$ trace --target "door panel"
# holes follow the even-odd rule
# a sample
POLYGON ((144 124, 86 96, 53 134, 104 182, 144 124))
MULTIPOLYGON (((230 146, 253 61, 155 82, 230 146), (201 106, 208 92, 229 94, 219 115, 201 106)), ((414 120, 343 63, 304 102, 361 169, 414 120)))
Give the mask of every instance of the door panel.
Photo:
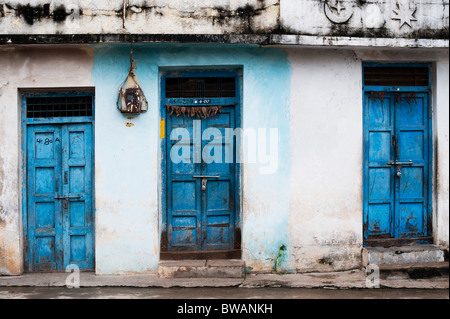
POLYGON ((27 129, 27 223, 28 265, 29 271, 43 271, 64 270, 70 263, 75 263, 82 269, 89 269, 93 268, 92 211, 92 158, 91 145, 92 139, 91 124, 78 124, 60 125, 29 125, 27 129))
POLYGON ((168 138, 167 139, 168 147, 167 161, 168 179, 167 181, 168 237, 169 250, 201 250, 201 220, 202 222, 200 183, 192 176, 200 174, 200 164, 198 160, 194 161, 195 145, 200 144, 201 133, 199 128, 194 134, 194 118, 171 116, 167 118, 168 138), (183 153, 183 148, 189 150, 188 154, 183 153))
POLYGON ((28 243, 30 251, 33 252, 30 259, 34 270, 38 271, 43 270, 56 270, 61 267, 62 257, 60 253, 62 246, 60 231, 62 225, 61 204, 63 204, 54 198, 60 193, 61 187, 61 162, 59 154, 61 153, 61 128, 56 126, 44 125, 40 126, 29 126, 27 134, 27 149, 28 195, 27 199, 28 205, 28 243))
POLYGON ((75 264, 81 269, 91 269, 93 266, 93 241, 92 188, 92 154, 91 150, 92 136, 92 128, 90 124, 73 124, 69 126, 64 126, 63 133, 63 141, 64 145, 62 154, 64 179, 63 186, 63 196, 67 198, 67 208, 63 209, 64 221, 63 235, 64 245, 64 269, 70 264, 75 264))
POLYGON ((215 160, 205 162, 206 155, 202 160, 202 174, 209 176, 219 176, 219 178, 208 180, 206 189, 203 193, 204 220, 203 225, 203 231, 205 234, 204 249, 208 250, 221 249, 232 249, 234 245, 235 205, 234 200, 235 171, 234 158, 234 145, 233 140, 227 140, 225 129, 235 129, 235 115, 233 107, 227 107, 220 113, 213 117, 202 120, 202 131, 205 133, 202 139, 202 148, 204 152, 210 155, 215 160))
POLYGON ((428 97, 426 93, 417 93, 415 99, 402 99, 398 93, 385 93, 382 99, 372 99, 370 93, 365 94, 364 141, 364 239, 399 238, 413 238, 430 236, 428 228, 429 220, 428 193, 430 140, 428 135, 428 97))
POLYGON ((426 94, 417 94, 415 101, 407 101, 403 100, 396 103, 396 131, 398 152, 397 159, 400 162, 405 162, 412 161, 412 165, 403 165, 401 168, 401 176, 396 179, 397 190, 396 193, 396 228, 395 238, 402 238, 421 237, 428 236, 427 232, 428 210, 427 205, 429 144, 428 133, 428 110, 427 108, 428 102, 426 94))
POLYGON ((367 168, 366 181, 366 215, 365 224, 366 236, 381 238, 387 238, 392 236, 392 219, 394 212, 394 180, 393 175, 394 169, 386 164, 394 155, 394 151, 392 147, 392 136, 394 133, 394 99, 390 96, 385 96, 383 102, 379 100, 371 100, 367 94, 366 98, 367 110, 365 138, 365 164, 367 168))

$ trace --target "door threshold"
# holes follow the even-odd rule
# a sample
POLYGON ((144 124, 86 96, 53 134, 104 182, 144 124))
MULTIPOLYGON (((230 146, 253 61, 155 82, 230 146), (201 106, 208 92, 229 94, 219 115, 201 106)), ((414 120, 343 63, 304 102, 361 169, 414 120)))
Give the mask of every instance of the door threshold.
POLYGON ((394 238, 372 239, 368 239, 364 240, 364 247, 385 247, 402 246, 406 246, 410 245, 412 246, 433 244, 433 237, 417 237, 415 238, 394 238))
POLYGON ((160 260, 203 260, 226 259, 241 259, 241 249, 233 249, 231 250, 221 250, 199 251, 160 251, 160 260))

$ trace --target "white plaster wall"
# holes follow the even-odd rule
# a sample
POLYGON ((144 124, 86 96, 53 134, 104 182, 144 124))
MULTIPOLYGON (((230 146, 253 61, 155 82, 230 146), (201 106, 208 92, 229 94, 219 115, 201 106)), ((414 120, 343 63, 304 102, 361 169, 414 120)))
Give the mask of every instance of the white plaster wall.
POLYGON ((448 50, 447 57, 436 61, 436 70, 434 104, 434 110, 436 145, 434 149, 436 154, 436 163, 435 170, 437 174, 436 183, 436 192, 437 199, 435 216, 436 220, 435 226, 437 229, 437 235, 435 233, 436 243, 448 247, 449 245, 449 69, 448 50))
POLYGON ((290 127, 292 162, 290 187, 289 242, 288 252, 290 257, 287 268, 303 271, 323 271, 349 269, 360 266, 360 253, 363 239, 362 192, 362 163, 363 159, 362 146, 362 61, 405 62, 435 62, 433 87, 434 97, 434 148, 436 160, 434 164, 435 176, 433 218, 433 232, 435 243, 448 247, 449 235, 449 113, 448 50, 388 50, 360 49, 354 50, 332 49, 291 49, 287 50, 292 69, 290 113, 290 127))
POLYGON ((292 165, 290 189, 291 195, 289 221, 290 268, 294 268, 298 271, 321 271, 356 268, 359 264, 362 241, 362 115, 361 62, 351 51, 333 50, 288 49, 288 57, 293 69, 291 88, 290 112, 292 165))
POLYGON ((58 49, 52 48, 35 48, 23 47, 21 48, 0 48, 0 108, 0 245, 0 274, 17 275, 23 271, 22 225, 21 204, 21 190, 22 186, 21 167, 21 136, 22 136, 19 89, 40 88, 92 87, 90 72, 93 64, 93 57, 88 49, 81 47, 72 48, 68 47, 58 49))

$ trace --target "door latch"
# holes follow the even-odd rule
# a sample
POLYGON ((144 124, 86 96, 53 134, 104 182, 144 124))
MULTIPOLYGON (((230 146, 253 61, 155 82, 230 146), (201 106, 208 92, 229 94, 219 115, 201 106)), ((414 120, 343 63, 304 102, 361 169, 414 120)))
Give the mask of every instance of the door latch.
POLYGON ((200 175, 196 175, 198 176, 193 176, 193 178, 201 178, 201 190, 204 191, 206 190, 207 186, 207 178, 213 178, 218 179, 221 177, 219 176, 214 176, 200 175))
POLYGON ((201 183, 201 190, 204 191, 206 190, 207 186, 207 180, 206 178, 202 178, 201 183))
POLYGON ((397 162, 396 160, 385 163, 388 165, 395 165, 396 167, 396 176, 400 178, 402 174, 401 170, 403 165, 411 165, 413 164, 412 160, 411 160, 407 162, 397 162))
POLYGON ((401 165, 397 165, 397 172, 396 173, 397 177, 401 177, 401 173, 402 175, 401 170, 401 165))
POLYGON ((396 161, 391 161, 386 163, 386 165, 401 165, 399 166, 406 165, 412 165, 413 163, 413 161, 412 160, 405 162, 399 162, 395 160, 396 161))

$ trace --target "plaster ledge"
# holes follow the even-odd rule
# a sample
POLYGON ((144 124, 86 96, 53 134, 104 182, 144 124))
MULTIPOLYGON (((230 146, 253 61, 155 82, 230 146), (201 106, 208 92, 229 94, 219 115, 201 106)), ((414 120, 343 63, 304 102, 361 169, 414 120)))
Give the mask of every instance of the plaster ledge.
POLYGON ((449 39, 420 39, 398 38, 368 38, 350 37, 320 36, 285 34, 129 34, 121 33, 119 34, 0 34, 0 45, 41 44, 85 44, 108 43, 126 43, 131 41, 134 43, 208 43, 237 44, 250 44, 266 46, 290 46, 313 47, 368 47, 409 48, 449 48, 449 39))

